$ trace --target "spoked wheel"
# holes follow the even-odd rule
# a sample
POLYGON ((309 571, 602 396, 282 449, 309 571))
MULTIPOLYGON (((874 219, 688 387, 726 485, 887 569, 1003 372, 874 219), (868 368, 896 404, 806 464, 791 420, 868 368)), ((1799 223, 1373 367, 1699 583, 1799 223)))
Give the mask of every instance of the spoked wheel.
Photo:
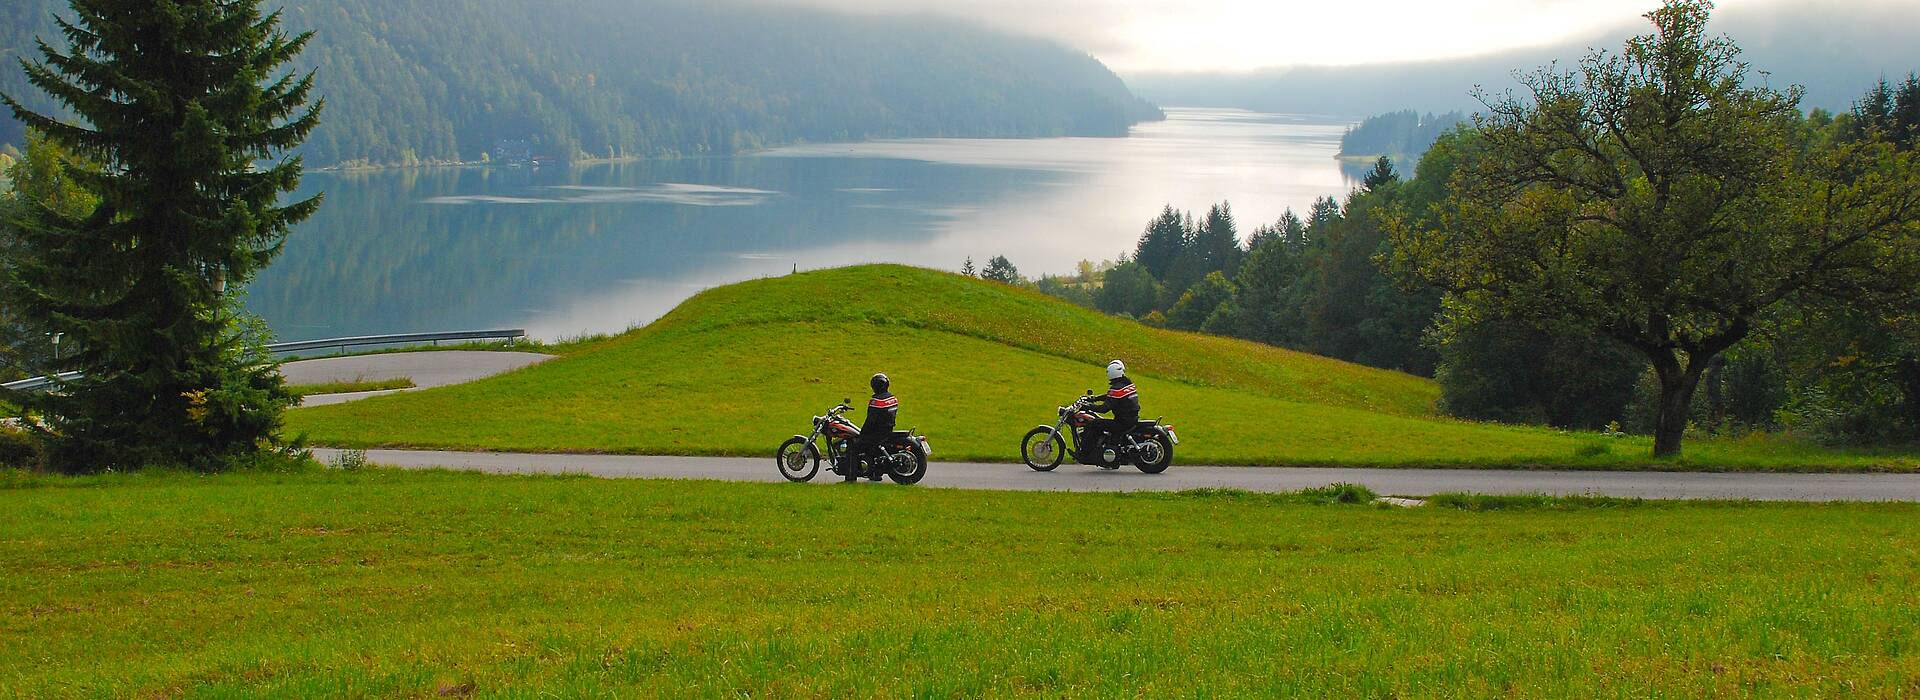
POLYGON ((1156 435, 1141 445, 1135 457, 1135 464, 1140 471, 1150 474, 1157 474, 1165 471, 1173 463, 1173 446, 1165 435, 1156 435))
POLYGON ((1064 442, 1058 434, 1046 428, 1036 428, 1025 435, 1022 441, 1021 450, 1024 461, 1031 469, 1042 472, 1051 471, 1061 464, 1066 450, 1064 442))
POLYGON ((783 477, 794 482, 809 482, 817 473, 820 466, 820 458, 817 448, 805 438, 796 436, 781 445, 776 456, 778 468, 783 477))
POLYGON ((926 454, 915 448, 912 452, 914 459, 912 465, 904 468, 896 466, 890 468, 886 476, 896 483, 902 485, 914 485, 923 479, 927 471, 928 459, 926 454))

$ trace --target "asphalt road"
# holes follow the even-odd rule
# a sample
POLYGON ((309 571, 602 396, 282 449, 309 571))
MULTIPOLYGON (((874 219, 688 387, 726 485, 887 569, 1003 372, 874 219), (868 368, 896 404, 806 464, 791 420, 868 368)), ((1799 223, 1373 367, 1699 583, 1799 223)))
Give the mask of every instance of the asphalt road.
MULTIPOLYGON (((1265 492, 1293 491, 1341 482, 1364 484, 1379 494, 1414 497, 1443 493, 1591 495, 1634 498, 1808 501, 1920 501, 1920 474, 1667 473, 1663 472, 1530 471, 1426 469, 1308 468, 1176 466, 1161 475, 1147 475, 1130 468, 1114 471, 1064 464, 1052 473, 1040 473, 1015 464, 935 463, 920 486, 967 489, 1108 492, 1226 488, 1265 492)), ((371 463, 406 468, 447 468, 498 473, 573 473, 615 478, 703 479, 760 482, 782 482, 772 458, 730 458, 490 453, 372 450, 367 455, 371 463)), ((315 450, 320 459, 331 459, 338 450, 315 450)), ((833 483, 824 467, 814 483, 833 483)))
MULTIPOLYGON (((410 378, 418 389, 469 382, 515 370, 552 359, 551 355, 523 352, 450 350, 393 353, 323 358, 290 362, 281 367, 289 384, 300 385, 358 381, 375 381, 403 377, 410 378)), ((302 405, 312 406, 339 403, 408 390, 390 390, 313 396, 307 397, 302 405)))

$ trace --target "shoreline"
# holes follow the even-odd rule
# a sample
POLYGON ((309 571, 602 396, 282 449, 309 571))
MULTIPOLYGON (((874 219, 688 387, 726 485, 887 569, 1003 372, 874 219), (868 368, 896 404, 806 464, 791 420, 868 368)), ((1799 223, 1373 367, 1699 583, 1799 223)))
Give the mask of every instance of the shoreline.
MULTIPOLYGON (((1099 136, 1079 135, 995 136, 903 136, 841 141, 821 141, 799 140, 787 143, 724 153, 712 153, 689 155, 681 154, 582 158, 568 160, 551 167, 571 167, 577 165, 598 165, 650 161, 668 161, 751 156, 793 146, 847 144, 862 144, 893 140, 914 139, 991 140, 1038 140, 1058 138, 1105 138, 1118 139, 1131 137, 1132 128, 1147 123, 1156 123, 1167 119, 1141 121, 1129 126, 1128 134, 1099 136)), ((375 165, 335 165, 307 168, 306 173, 348 174, 403 170, 478 168, 498 167, 487 161, 432 161, 408 165, 397 164, 375 165)))

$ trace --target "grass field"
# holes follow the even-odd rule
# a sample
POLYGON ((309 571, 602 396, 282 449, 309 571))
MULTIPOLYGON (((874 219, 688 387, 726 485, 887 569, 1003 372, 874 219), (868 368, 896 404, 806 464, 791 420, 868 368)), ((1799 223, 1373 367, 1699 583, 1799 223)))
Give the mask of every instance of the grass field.
POLYGON ((329 445, 762 456, 842 397, 861 398, 871 372, 889 372, 903 401, 901 422, 930 434, 939 459, 1016 461, 1020 436, 1087 388, 1104 388, 1104 362, 1124 357, 1141 388, 1147 416, 1165 416, 1182 436, 1178 459, 1188 463, 1276 465, 1466 466, 1693 469, 1916 470, 1920 463, 1912 454, 1834 452, 1775 438, 1694 442, 1683 461, 1653 462, 1648 440, 1452 421, 1433 414, 1439 389, 1429 380, 1242 341, 1160 330, 1078 308, 1034 292, 928 270, 866 265, 728 285, 699 295, 648 327, 612 338, 575 344, 562 359, 480 382, 293 412, 289 429, 329 445))
POLYGON ((952 697, 1027 693, 1089 695, 1640 697, 1719 694, 1899 696, 1920 693, 1920 511, 1913 505, 1578 504, 1482 512, 1311 504, 1299 497, 1236 494, 1128 495, 1006 493, 864 487, 591 480, 373 471, 195 477, 163 474, 65 479, 0 475, 0 694, 25 697, 415 696, 715 696, 952 697))
POLYGON ((332 394, 352 393, 413 388, 417 385, 409 377, 394 377, 385 379, 371 380, 359 377, 348 381, 329 382, 288 386, 289 390, 297 397, 332 394))

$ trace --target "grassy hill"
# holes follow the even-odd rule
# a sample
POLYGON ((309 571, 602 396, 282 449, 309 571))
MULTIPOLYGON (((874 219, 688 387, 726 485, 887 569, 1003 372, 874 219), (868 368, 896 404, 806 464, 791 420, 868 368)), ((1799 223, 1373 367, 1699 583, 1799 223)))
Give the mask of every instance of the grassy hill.
POLYGON ((862 397, 871 372, 886 371, 903 399, 901 421, 930 435, 937 459, 1017 461, 1019 436, 1087 388, 1104 387, 1104 362, 1123 357, 1140 386, 1147 416, 1163 416, 1181 433, 1180 463, 1300 465, 1914 469, 1920 463, 1908 456, 1832 453, 1781 441, 1695 442, 1682 462, 1653 463, 1647 441, 1454 421, 1435 415, 1438 388, 1429 380, 1248 342, 1155 329, 1079 308, 1031 291, 940 272, 899 266, 860 266, 747 282, 703 292, 647 327, 572 350, 561 359, 487 381, 292 412, 288 429, 327 445, 758 456, 770 454, 779 442, 843 397, 862 397))

